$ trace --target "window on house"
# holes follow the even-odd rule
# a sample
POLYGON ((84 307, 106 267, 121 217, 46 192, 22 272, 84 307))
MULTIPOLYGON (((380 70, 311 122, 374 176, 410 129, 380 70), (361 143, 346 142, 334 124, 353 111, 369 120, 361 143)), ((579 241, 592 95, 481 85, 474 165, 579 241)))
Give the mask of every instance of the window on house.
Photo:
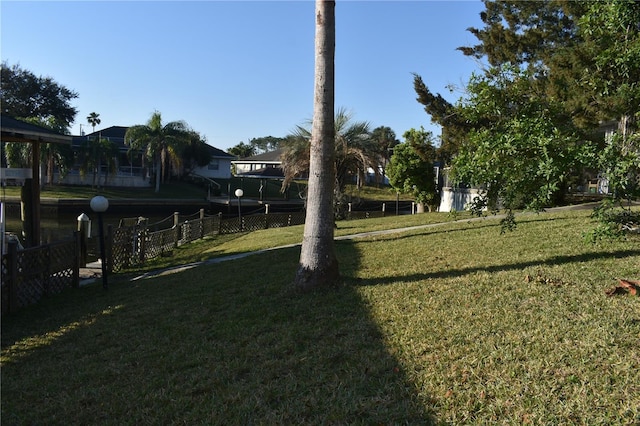
POLYGON ((219 170, 219 160, 217 159, 212 159, 208 165, 208 170, 219 170))

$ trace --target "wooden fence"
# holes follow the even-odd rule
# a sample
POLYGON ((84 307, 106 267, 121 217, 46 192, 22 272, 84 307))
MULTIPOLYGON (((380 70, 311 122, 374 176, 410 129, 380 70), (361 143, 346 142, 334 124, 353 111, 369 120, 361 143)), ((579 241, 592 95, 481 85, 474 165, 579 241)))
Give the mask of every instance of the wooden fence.
MULTIPOLYGON (((263 229, 284 227, 304 224, 305 212, 287 213, 278 213, 247 215, 241 217, 223 218, 221 214, 206 217, 201 211, 200 217, 182 221, 177 213, 173 215, 173 225, 164 229, 156 224, 149 224, 145 221, 126 219, 122 220, 120 225, 129 225, 107 229, 107 245, 108 270, 115 272, 144 264, 145 261, 159 256, 168 255, 178 246, 209 236, 242 232, 250 232, 263 229)), ((167 222, 166 218, 159 223, 167 222)))
POLYGON ((79 286, 80 248, 80 234, 75 232, 73 238, 68 240, 22 250, 18 250, 16 241, 9 242, 7 253, 2 256, 1 308, 3 314, 16 311, 21 308, 38 302, 42 297, 55 294, 69 287, 75 287, 79 286))
MULTIPOLYGON (((108 226, 105 238, 105 250, 107 270, 111 272, 117 272, 144 264, 148 260, 159 256, 168 255, 178 246, 209 236, 284 227, 305 224, 305 212, 256 214, 229 218, 223 218, 221 214, 206 217, 202 210, 184 220, 178 213, 160 222, 151 225, 145 218, 122 219, 118 228, 108 226)), ((8 252, 2 256, 1 307, 3 315, 39 301, 42 297, 60 292, 66 288, 79 286, 79 269, 87 259, 87 250, 93 251, 95 257, 95 240, 88 244, 81 232, 74 232, 73 239, 22 250, 17 250, 17 243, 9 243, 8 252)), ((361 219, 385 216, 384 208, 380 211, 350 211, 346 213, 346 219, 361 219)))

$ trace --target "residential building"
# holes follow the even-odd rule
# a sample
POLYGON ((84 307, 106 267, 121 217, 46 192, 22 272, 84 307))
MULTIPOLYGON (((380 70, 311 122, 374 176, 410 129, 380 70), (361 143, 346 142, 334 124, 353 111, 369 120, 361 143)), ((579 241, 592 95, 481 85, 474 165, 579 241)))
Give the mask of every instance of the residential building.
MULTIPOLYGON (((125 135, 128 127, 118 126, 113 126, 108 128, 72 138, 72 147, 76 161, 69 173, 63 178, 54 172, 54 181, 65 184, 76 185, 92 185, 126 187, 150 187, 153 175, 153 164, 149 164, 140 150, 131 150, 129 146, 125 144, 125 135), (91 146, 87 143, 98 138, 109 141, 114 145, 114 156, 111 162, 90 167, 85 163, 92 153, 84 152, 91 146)), ((193 175, 208 179, 227 179, 231 177, 231 160, 235 157, 215 147, 207 145, 211 155, 211 162, 206 166, 197 168, 192 171, 193 175)))

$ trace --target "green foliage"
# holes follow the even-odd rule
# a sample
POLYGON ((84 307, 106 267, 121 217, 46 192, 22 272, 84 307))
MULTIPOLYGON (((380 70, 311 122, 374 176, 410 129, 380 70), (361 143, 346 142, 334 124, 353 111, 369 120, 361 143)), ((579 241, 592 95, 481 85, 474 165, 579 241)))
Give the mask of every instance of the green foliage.
POLYGON ((182 160, 183 176, 188 174, 197 167, 202 167, 206 166, 210 163, 212 156, 205 139, 196 131, 189 131, 189 140, 182 146, 182 150, 180 156, 182 160))
POLYGON ((280 143, 284 140, 284 138, 269 136, 264 137, 252 138, 249 142, 250 146, 254 147, 256 153, 261 153, 275 151, 280 147, 280 143))
POLYGON ((550 205, 554 195, 564 188, 564 184, 571 175, 579 174, 583 166, 594 158, 592 145, 580 142, 580 138, 562 119, 559 105, 536 92, 530 75, 513 67, 501 67, 484 76, 473 76, 468 88, 469 99, 457 105, 458 113, 475 125, 454 161, 452 175, 455 181, 485 186, 489 205, 495 205, 499 202, 507 209, 523 208, 539 210, 550 205))
POLYGON ((31 166, 31 144, 12 142, 8 143, 3 143, 3 149, 5 158, 9 167, 18 168, 25 168, 31 166))
POLYGON ((382 179, 386 176, 386 167, 390 160, 393 149, 396 146, 400 143, 397 139, 394 131, 390 127, 384 126, 380 126, 371 131, 371 140, 374 145, 373 149, 379 157, 378 161, 381 168, 381 172, 377 183, 380 184, 382 179))
POLYGON ((247 158, 256 155, 256 147, 248 143, 241 142, 228 150, 228 153, 234 155, 238 158, 247 158))
MULTIPOLYGON (((91 136, 81 144, 76 154, 77 156, 76 160, 80 165, 79 169, 81 176, 85 176, 88 172, 92 174, 92 187, 100 186, 99 176, 101 175, 101 170, 103 165, 107 167, 107 172, 115 172, 116 165, 115 158, 118 153, 118 148, 112 142, 107 139, 101 138, 99 134, 96 136, 91 136)), ((105 174, 105 185, 108 176, 105 174)))
MULTIPOLYGON (((73 153, 70 145, 55 143, 43 143, 40 148, 40 162, 45 165, 48 179, 48 184, 53 184, 53 176, 54 166, 58 170, 60 177, 64 177, 73 165, 73 153)), ((10 142, 3 144, 3 152, 8 165, 11 167, 31 167, 32 144, 23 143, 10 142)), ((24 118, 23 121, 55 131, 61 134, 67 134, 67 129, 57 120, 51 116, 46 119, 35 117, 24 118)))
POLYGON ((404 133, 405 142, 395 146, 393 155, 387 169, 390 184, 399 192, 412 194, 417 202, 426 204, 432 208, 439 204, 439 199, 434 171, 435 151, 432 134, 421 127, 421 130, 411 129, 404 133))
POLYGON ((635 147, 640 147, 640 134, 637 133, 625 140, 620 134, 616 133, 611 138, 608 143, 599 155, 599 168, 604 172, 609 184, 609 190, 613 195, 614 199, 621 201, 623 200, 630 201, 634 198, 640 197, 640 150, 635 147), (634 149, 629 149, 630 145, 634 149))
POLYGON ((464 140, 470 128, 468 122, 455 111, 454 105, 449 102, 440 95, 432 93, 419 75, 414 74, 414 89, 418 96, 417 101, 423 105, 426 112, 431 118, 431 121, 442 126, 441 142, 437 152, 438 159, 444 164, 449 165, 452 159, 458 151, 460 145, 464 140))
POLYGON ((36 118, 42 123, 53 119, 55 128, 67 129, 74 120, 77 110, 70 104, 72 100, 78 97, 77 93, 56 82, 50 77, 36 76, 31 72, 22 68, 18 65, 9 66, 7 62, 3 61, 0 67, 1 81, 0 109, 3 113, 19 119, 36 118))
POLYGON ((466 55, 478 58, 486 58, 492 66, 499 66, 505 63, 525 64, 533 69, 540 68, 549 57, 554 54, 556 48, 570 43, 575 39, 576 31, 573 16, 579 16, 584 7, 581 2, 550 0, 531 2, 512 0, 483 0, 486 9, 480 16, 484 24, 484 28, 471 28, 467 30, 481 42, 474 46, 457 48, 466 55))
POLYGON ((148 160, 153 161, 156 169, 156 178, 155 191, 159 192, 160 186, 160 182, 165 180, 170 168, 177 170, 182 166, 182 159, 180 155, 182 150, 192 139, 192 132, 184 121, 175 121, 163 124, 161 114, 157 111, 152 114, 147 124, 133 126, 127 129, 125 136, 125 143, 129 144, 132 149, 137 149, 142 150, 148 160))
POLYGON ((640 104, 640 15, 640 3, 633 0, 611 0, 607 1, 590 2, 584 15, 578 19, 579 31, 583 42, 579 47, 583 61, 580 91, 587 91, 599 117, 604 120, 626 116, 633 119, 640 104))
POLYGON ((640 225, 640 211, 632 209, 630 204, 625 206, 618 203, 612 199, 605 200, 593 210, 591 217, 597 221, 595 228, 582 234, 586 242, 595 243, 603 240, 622 239, 631 232, 639 233, 640 225))
POLYGON ((97 125, 101 123, 101 119, 99 118, 99 114, 95 112, 91 112, 87 117, 87 121, 92 127, 93 131, 95 131, 96 124, 97 125))
MULTIPOLYGON (((349 181, 356 177, 361 185, 364 180, 364 176, 368 168, 372 168, 378 172, 379 158, 375 143, 371 140, 368 122, 358 121, 353 121, 353 114, 341 107, 336 111, 334 120, 335 126, 335 145, 334 162, 336 181, 334 190, 338 199, 349 181)), ((309 168, 311 129, 311 122, 307 122, 304 126, 298 125, 294 132, 285 139, 280 145, 283 151, 281 156, 283 169, 285 176, 284 187, 302 173, 308 172, 309 168)))

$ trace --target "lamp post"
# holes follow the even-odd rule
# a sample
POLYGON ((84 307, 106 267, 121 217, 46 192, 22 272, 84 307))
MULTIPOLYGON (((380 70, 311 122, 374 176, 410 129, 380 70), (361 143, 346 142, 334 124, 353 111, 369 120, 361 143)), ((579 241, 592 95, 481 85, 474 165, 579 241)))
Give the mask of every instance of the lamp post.
POLYGON ((105 197, 101 196, 96 196, 91 199, 90 204, 91 209, 98 214, 99 239, 101 262, 102 274, 103 288, 108 290, 107 269, 107 262, 105 252, 105 245, 104 236, 103 221, 102 214, 107 210, 109 205, 108 201, 105 197))
POLYGON ((242 189, 239 188, 235 190, 235 195, 238 199, 238 208, 239 224, 239 228, 241 232, 243 228, 242 224, 241 207, 241 198, 244 194, 242 189))

